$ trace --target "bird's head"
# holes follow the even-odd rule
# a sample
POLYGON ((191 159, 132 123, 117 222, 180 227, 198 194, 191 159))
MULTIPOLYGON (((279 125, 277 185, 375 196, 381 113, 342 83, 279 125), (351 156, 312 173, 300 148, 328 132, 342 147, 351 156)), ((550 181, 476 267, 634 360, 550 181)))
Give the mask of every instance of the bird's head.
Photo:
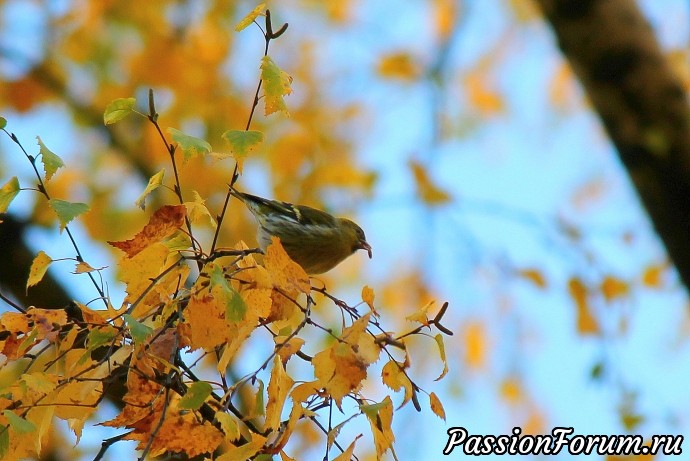
POLYGON ((346 238, 348 242, 351 242, 352 246, 352 253, 361 249, 366 250, 370 259, 372 258, 372 249, 368 242, 367 242, 365 234, 361 227, 349 219, 340 218, 341 225, 346 238))

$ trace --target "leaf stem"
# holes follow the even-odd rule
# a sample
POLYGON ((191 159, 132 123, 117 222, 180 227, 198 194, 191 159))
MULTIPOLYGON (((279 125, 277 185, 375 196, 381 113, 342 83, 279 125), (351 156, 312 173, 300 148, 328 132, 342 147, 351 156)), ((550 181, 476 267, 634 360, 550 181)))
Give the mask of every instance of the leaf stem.
MULTIPOLYGON (((36 157, 29 154, 14 133, 10 133, 3 128, 3 130, 20 149, 30 163, 37 178, 38 182, 37 188, 42 195, 50 202, 51 198, 36 165, 36 157)), ((76 258, 78 262, 85 262, 74 237, 68 225, 66 224, 64 228, 73 247, 76 253, 76 258)), ((91 273, 86 273, 99 294, 106 307, 109 305, 103 290, 91 273)))

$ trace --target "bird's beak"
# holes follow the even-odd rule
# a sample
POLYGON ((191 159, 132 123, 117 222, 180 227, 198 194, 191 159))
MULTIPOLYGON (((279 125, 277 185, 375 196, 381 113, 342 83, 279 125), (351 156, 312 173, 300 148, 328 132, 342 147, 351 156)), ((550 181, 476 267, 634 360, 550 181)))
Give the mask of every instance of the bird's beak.
POLYGON ((359 244, 359 249, 363 249, 366 250, 370 259, 372 258, 372 249, 368 242, 364 241, 360 241, 359 244))

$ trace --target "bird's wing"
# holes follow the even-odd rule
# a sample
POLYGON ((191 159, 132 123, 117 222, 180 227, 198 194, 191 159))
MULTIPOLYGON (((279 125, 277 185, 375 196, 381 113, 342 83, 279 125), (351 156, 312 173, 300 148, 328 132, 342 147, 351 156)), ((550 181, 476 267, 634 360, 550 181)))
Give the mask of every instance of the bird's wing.
POLYGON ((278 219, 290 221, 296 224, 310 226, 332 226, 335 222, 335 218, 326 212, 302 205, 296 205, 286 202, 265 199, 251 194, 233 191, 235 196, 241 199, 251 210, 268 219, 278 219))

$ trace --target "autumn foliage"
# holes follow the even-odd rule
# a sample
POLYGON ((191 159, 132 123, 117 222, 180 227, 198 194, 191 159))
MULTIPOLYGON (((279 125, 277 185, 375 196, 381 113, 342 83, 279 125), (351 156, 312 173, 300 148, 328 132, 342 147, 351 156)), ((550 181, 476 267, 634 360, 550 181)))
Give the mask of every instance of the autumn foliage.
MULTIPOLYGON (((284 97, 290 94, 292 78, 268 56, 269 43, 282 35, 288 25, 274 28, 268 11, 262 4, 237 25, 238 31, 257 21, 263 21, 266 53, 260 61, 261 76, 245 130, 226 130, 222 135, 228 151, 216 153, 208 142, 177 129, 160 127, 153 90, 144 103, 132 97, 117 97, 105 107, 103 120, 109 126, 132 116, 142 117, 159 140, 158 148, 168 153, 172 179, 162 170, 154 174, 133 206, 145 209, 147 201, 167 187, 175 199, 158 207, 130 239, 106 242, 120 254, 116 267, 91 267, 69 225, 90 209, 91 205, 54 198, 51 181, 58 170, 70 168, 38 138, 39 150, 35 155, 9 130, 3 118, 1 128, 24 154, 38 181, 36 190, 58 219, 59 229, 75 248, 74 277, 87 277, 96 295, 57 309, 17 305, 0 317, 0 351, 18 378, 0 391, 0 456, 8 460, 40 455, 56 429, 54 419, 64 420, 79 441, 94 423, 121 429, 120 435, 104 441, 98 459, 120 440, 135 440, 142 459, 171 452, 220 460, 265 459, 278 453, 283 460, 292 459, 287 442, 311 430, 320 433, 330 460, 351 460, 359 436, 345 440, 340 431, 355 418, 365 418, 371 428, 369 443, 378 457, 394 449, 395 436, 391 425, 396 409, 411 403, 420 412, 424 406, 445 419, 443 406, 435 393, 424 390, 413 378, 407 339, 420 335, 430 336, 438 348, 442 379, 447 371, 443 335, 453 334, 441 322, 448 305, 426 304, 408 318, 409 330, 390 332, 376 307, 374 290, 363 286, 360 300, 353 303, 334 296, 319 280, 310 279, 300 266, 291 261, 276 238, 264 255, 239 240, 229 247, 218 246, 220 229, 234 217, 228 213, 229 193, 220 211, 212 212, 206 207, 204 194, 194 190, 186 194, 181 178, 191 158, 208 157, 220 162, 233 162, 234 174, 226 179, 232 186, 242 176, 244 160, 269 134, 250 129, 255 108, 263 102, 264 114, 289 113, 284 97), (110 297, 101 275, 111 270, 126 287, 126 296, 120 304, 110 297), (365 382, 378 381, 389 388, 391 394, 376 402, 367 396, 365 382), (272 344, 265 355, 242 355, 243 349, 256 336, 272 344), (107 400, 116 404, 120 412, 110 420, 98 420, 98 410, 107 400), (339 310, 341 321, 335 326, 319 316, 317 305, 339 310), (319 332, 325 340, 319 344, 306 344, 305 332, 319 332), (383 362, 381 377, 372 376, 370 365, 383 362), (344 414, 334 425, 332 411, 344 414)), ((47 248, 37 253, 27 280, 27 289, 40 283, 54 260, 47 248)), ((411 165, 422 193, 432 202, 444 203, 449 197, 430 182, 421 166, 411 165)), ((16 176, 6 182, 0 192, 0 211, 4 212, 22 189, 16 176)), ((622 288, 611 285, 608 290, 615 296, 622 288)))

